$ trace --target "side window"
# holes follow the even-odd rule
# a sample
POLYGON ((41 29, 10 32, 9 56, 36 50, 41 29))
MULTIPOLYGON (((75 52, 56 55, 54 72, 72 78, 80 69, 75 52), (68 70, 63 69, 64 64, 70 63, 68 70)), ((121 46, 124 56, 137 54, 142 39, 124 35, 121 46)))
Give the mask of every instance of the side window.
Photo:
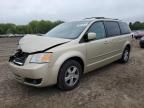
POLYGON ((97 22, 93 24, 88 31, 89 32, 87 33, 92 32, 96 33, 97 38, 96 36, 97 41, 99 39, 105 38, 106 34, 105 33, 105 29, 103 23, 104 22, 97 22))
POLYGON ((123 22, 119 22, 120 27, 122 35, 123 34, 127 34, 131 33, 131 31, 128 25, 129 24, 127 24, 123 22))
POLYGON ((104 23, 106 27, 107 31, 107 36, 110 37, 116 36, 120 35, 120 29, 118 23, 113 21, 109 21, 104 23))

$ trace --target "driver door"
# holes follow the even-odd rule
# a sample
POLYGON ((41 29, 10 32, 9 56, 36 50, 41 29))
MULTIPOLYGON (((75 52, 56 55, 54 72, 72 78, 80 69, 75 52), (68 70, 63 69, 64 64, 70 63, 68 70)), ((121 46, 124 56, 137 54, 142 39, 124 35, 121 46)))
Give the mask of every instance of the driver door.
POLYGON ((86 70, 89 71, 91 71, 106 64, 107 64, 108 60, 107 62, 107 58, 108 58, 111 56, 109 55, 110 49, 109 47, 110 39, 106 38, 106 34, 103 22, 97 22, 93 24, 88 31, 88 33, 92 32, 96 33, 96 39, 91 41, 89 41, 86 43, 87 57, 87 66, 86 70))

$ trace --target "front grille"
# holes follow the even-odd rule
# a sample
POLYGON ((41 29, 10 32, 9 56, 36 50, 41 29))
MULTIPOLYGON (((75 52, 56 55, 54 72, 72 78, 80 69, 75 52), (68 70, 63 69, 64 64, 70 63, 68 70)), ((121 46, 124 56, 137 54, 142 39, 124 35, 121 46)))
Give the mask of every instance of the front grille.
POLYGON ((18 50, 16 54, 10 57, 9 61, 12 62, 17 65, 22 66, 23 66, 29 54, 22 51, 23 50, 18 50))

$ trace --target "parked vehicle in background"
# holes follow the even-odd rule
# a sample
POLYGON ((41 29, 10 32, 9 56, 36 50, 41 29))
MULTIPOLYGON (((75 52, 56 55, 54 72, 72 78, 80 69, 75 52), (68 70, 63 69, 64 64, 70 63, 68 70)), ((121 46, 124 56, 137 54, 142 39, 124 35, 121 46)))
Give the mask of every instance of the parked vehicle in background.
POLYGON ((135 39, 139 39, 143 37, 144 35, 144 29, 143 31, 141 30, 137 30, 139 31, 134 31, 134 37, 135 39))
POLYGON ((15 37, 15 35, 13 34, 7 34, 8 37, 15 37))
POLYGON ((141 38, 139 43, 141 48, 144 48, 144 37, 141 38))
POLYGON ((9 60, 11 69, 17 81, 24 84, 37 87, 42 87, 57 84, 58 88, 65 90, 69 90, 73 89, 77 87, 83 74, 111 63, 118 60, 122 63, 128 63, 131 47, 131 42, 132 36, 131 31, 129 27, 125 22, 115 19, 102 18, 98 17, 94 17, 92 18, 87 18, 83 20, 64 23, 56 27, 43 36, 28 35, 24 37, 20 40, 17 52, 12 56, 11 56, 9 60))

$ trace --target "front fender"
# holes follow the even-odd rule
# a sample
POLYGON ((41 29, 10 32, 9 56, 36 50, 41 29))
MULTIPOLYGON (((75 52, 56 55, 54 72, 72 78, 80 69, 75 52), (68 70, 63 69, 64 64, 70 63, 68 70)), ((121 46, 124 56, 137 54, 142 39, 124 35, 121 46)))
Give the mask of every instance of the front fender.
POLYGON ((57 79, 59 70, 64 62, 69 59, 73 57, 77 57, 81 58, 84 63, 84 66, 86 61, 84 60, 86 60, 84 54, 80 52, 76 51, 70 51, 68 52, 67 52, 61 55, 56 61, 53 66, 53 70, 52 68, 53 72, 56 72, 54 73, 55 75, 55 79, 54 77, 55 81, 56 83, 57 81, 57 79))

